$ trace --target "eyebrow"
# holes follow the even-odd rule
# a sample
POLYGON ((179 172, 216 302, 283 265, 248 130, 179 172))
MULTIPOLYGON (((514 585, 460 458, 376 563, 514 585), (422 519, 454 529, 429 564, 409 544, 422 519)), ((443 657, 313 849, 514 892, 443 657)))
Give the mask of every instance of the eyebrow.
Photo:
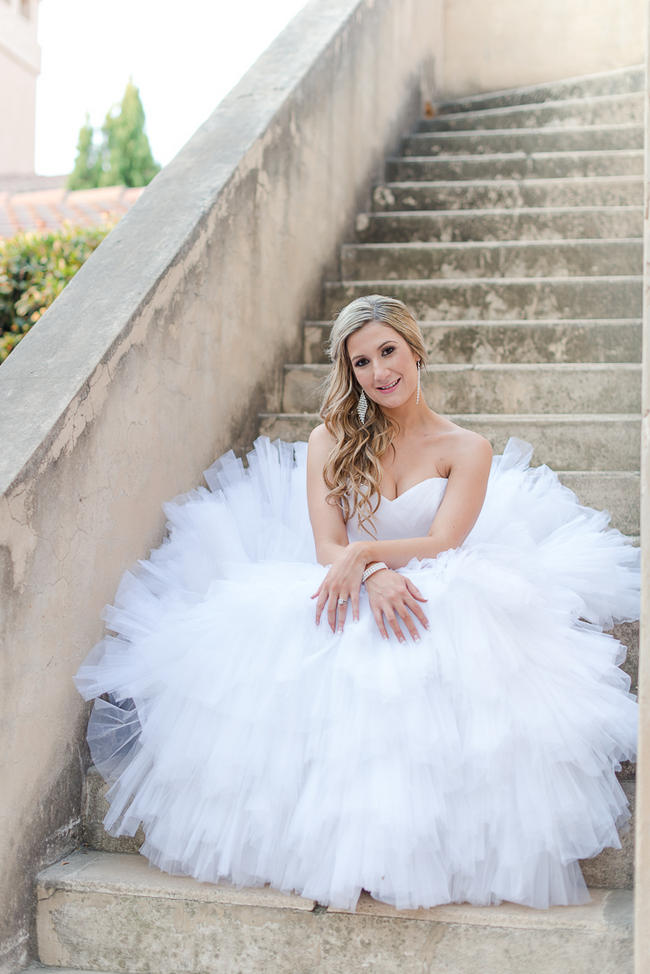
MULTIPOLYGON (((386 345, 395 343, 393 339, 388 339, 378 345, 377 348, 380 349, 386 345)), ((352 358, 353 359, 364 357, 364 353, 358 353, 357 355, 353 355, 352 358)))

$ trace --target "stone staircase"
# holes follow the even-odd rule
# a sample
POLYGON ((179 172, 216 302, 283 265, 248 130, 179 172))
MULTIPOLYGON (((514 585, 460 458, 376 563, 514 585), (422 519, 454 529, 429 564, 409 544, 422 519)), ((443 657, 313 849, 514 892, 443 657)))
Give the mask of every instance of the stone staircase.
MULTIPOLYGON (((634 538, 639 532, 639 492, 643 188, 643 68, 471 97, 443 105, 404 140, 402 156, 386 160, 386 182, 373 188, 372 210, 357 217, 357 239, 340 249, 341 280, 324 283, 322 319, 304 323, 304 361, 285 367, 282 410, 260 416, 260 432, 286 439, 304 439, 317 421, 318 385, 325 372, 324 344, 330 321, 345 302, 365 293, 386 293, 405 299, 422 323, 431 364, 424 379, 431 407, 488 436, 498 453, 512 434, 532 442, 534 462, 550 464, 586 504, 611 510, 614 525, 634 538)), ((625 974, 632 971, 633 836, 582 865, 593 899, 587 906, 532 910, 506 903, 486 908, 458 904, 402 913, 363 895, 355 915, 324 908, 310 900, 264 889, 239 890, 160 872, 137 853, 144 836, 111 838, 103 829, 106 785, 93 767, 87 775, 83 801, 84 846, 40 873, 37 884, 37 925, 40 962, 29 970, 125 971, 164 974, 211 972, 381 972, 453 971, 457 974, 591 972, 625 974)), ((624 623, 614 632, 629 648, 625 667, 636 690, 638 625, 624 623)), ((634 767, 619 772, 624 789, 634 803, 634 767)))

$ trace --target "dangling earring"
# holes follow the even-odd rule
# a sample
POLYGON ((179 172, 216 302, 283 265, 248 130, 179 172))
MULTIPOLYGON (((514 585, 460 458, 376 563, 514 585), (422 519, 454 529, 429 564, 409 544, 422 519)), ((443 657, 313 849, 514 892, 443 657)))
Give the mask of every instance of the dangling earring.
POLYGON ((417 361, 417 385, 416 400, 416 404, 419 404, 420 399, 421 383, 421 361, 417 361))
POLYGON ((358 403, 357 408, 357 412, 361 425, 364 425, 368 404, 364 389, 362 391, 358 403))

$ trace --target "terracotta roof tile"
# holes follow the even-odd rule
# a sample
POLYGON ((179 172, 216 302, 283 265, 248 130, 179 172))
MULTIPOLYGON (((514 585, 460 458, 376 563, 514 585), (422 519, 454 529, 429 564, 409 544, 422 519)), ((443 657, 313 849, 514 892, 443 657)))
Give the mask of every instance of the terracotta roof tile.
POLYGON ((105 222, 110 215, 122 216, 138 198, 144 187, 113 186, 101 188, 69 191, 62 187, 16 191, 9 189, 0 192, 0 237, 11 236, 20 231, 57 229, 66 220, 88 226, 105 222))

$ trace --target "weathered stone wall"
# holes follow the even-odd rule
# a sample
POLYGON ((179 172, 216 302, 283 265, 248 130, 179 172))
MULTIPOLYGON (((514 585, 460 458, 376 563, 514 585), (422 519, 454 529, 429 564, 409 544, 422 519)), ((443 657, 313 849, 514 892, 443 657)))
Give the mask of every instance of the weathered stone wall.
POLYGON ((383 165, 384 156, 415 123, 424 98, 430 99, 442 42, 439 0, 313 0, 284 30, 170 164, 166 166, 0 370, 0 630, 2 634, 0 690, 0 863, 0 970, 13 972, 33 954, 33 882, 36 871, 77 844, 81 782, 87 759, 84 735, 89 708, 76 692, 71 676, 103 631, 101 608, 112 600, 121 572, 162 541, 165 525, 160 503, 203 481, 201 473, 221 451, 249 440, 258 408, 273 407, 283 361, 298 355, 301 322, 319 310, 320 283, 383 165))
POLYGON ((650 2, 646 1, 646 20, 643 33, 646 39, 645 63, 646 67, 644 198, 644 254, 642 418, 641 435, 641 546, 642 592, 640 625, 638 693, 640 708, 635 821, 635 948, 634 952, 635 974, 650 974, 650 147, 648 136, 650 121, 650 2))
POLYGON ((499 0, 493 3, 482 0, 444 0, 444 58, 442 66, 445 94, 449 97, 545 82, 576 76, 602 72, 645 62, 645 0, 520 0, 499 0))

